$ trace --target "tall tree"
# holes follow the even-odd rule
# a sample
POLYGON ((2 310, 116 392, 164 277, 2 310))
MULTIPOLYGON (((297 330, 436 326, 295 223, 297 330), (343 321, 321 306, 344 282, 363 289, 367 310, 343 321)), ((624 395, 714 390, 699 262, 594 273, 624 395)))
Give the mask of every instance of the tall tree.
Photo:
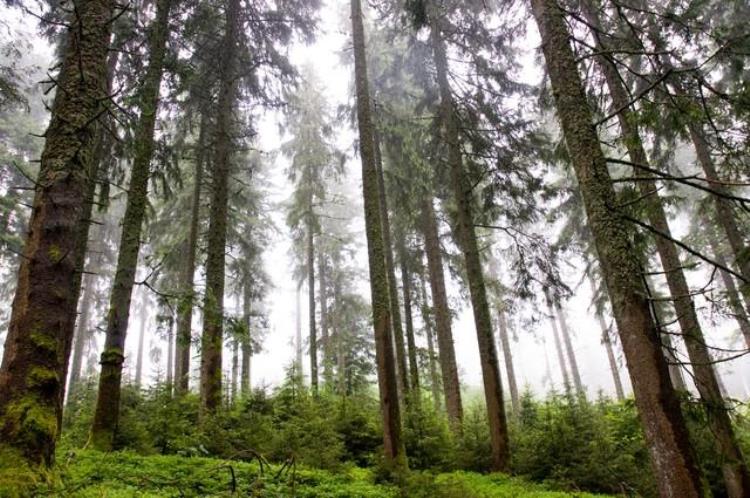
POLYGON ((56 80, 57 90, 45 139, 27 236, 18 274, 18 280, 0 373, 0 450, 4 454, 3 465, 25 466, 50 465, 53 461, 62 408, 62 392, 65 380, 61 375, 68 361, 67 354, 73 327, 64 327, 65 318, 76 312, 76 300, 69 289, 81 268, 76 266, 74 255, 77 225, 85 207, 85 193, 89 182, 98 120, 106 110, 107 57, 114 3, 106 0, 89 0, 76 5, 76 14, 68 22, 69 29, 64 46, 60 72, 56 80))
POLYGON ((388 282, 386 270, 378 189, 378 178, 374 137, 374 127, 371 113, 366 54, 366 45, 360 0, 351 0, 352 33, 354 53, 356 102, 361 162, 366 234, 368 250, 368 258, 377 368, 383 425, 384 454, 389 466, 395 469, 406 466, 406 456, 401 434, 401 421, 390 318, 388 282))
POLYGON ((588 221, 606 283, 629 369, 637 406, 648 444, 659 491, 663 497, 698 497, 703 495, 703 486, 677 396, 670 383, 667 365, 661 352, 658 329, 653 320, 643 284, 639 278, 641 270, 635 258, 624 219, 610 204, 616 197, 607 166, 593 123, 591 110, 587 101, 570 42, 570 36, 561 7, 553 0, 531 0, 532 11, 542 39, 542 46, 558 116, 585 205, 588 221))

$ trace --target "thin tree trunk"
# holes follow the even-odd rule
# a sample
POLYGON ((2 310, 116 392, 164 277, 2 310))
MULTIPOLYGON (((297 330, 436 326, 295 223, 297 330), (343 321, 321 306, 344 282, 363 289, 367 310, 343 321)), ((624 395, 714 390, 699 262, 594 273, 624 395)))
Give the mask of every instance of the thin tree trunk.
POLYGON ((337 368, 337 391, 341 397, 346 395, 345 381, 346 365, 346 355, 343 337, 343 328, 339 326, 340 322, 339 313, 341 312, 340 301, 341 290, 340 287, 340 277, 336 277, 334 281, 333 291, 334 309, 334 320, 332 320, 332 337, 334 338, 336 346, 337 368))
POLYGON ((310 211, 307 228, 307 257, 308 279, 308 301, 309 323, 309 344, 310 366, 310 379, 313 395, 318 396, 318 370, 317 341, 315 301, 315 263, 314 240, 312 216, 312 197, 309 206, 310 211))
POLYGON ((95 412, 92 424, 90 442, 93 448, 102 451, 111 451, 118 422, 122 372, 131 301, 141 241, 141 235, 148 195, 148 182, 150 174, 150 165, 154 147, 154 133, 169 27, 168 23, 172 0, 157 0, 156 5, 156 16, 151 25, 149 40, 149 61, 140 90, 139 100, 140 116, 136 127, 134 141, 134 155, 125 213, 123 218, 119 252, 108 312, 105 345, 100 359, 101 369, 95 412))
POLYGON ((243 319, 246 329, 246 335, 242 341, 242 363, 240 387, 240 392, 243 397, 249 397, 251 390, 251 364, 252 348, 251 315, 250 288, 247 282, 243 287, 243 319))
POLYGON ((205 111, 201 118, 198 142, 195 153, 195 168, 189 232, 187 242, 187 249, 181 279, 181 289, 184 295, 177 312, 176 350, 175 390, 178 395, 187 393, 189 388, 193 309, 195 297, 194 280, 199 231, 201 192, 203 180, 203 169, 205 157, 206 137, 208 125, 205 111))
POLYGON ((328 306, 327 273, 325 259, 322 248, 319 248, 317 257, 318 263, 319 287, 320 316, 321 336, 323 351, 323 374, 327 389, 331 388, 333 380, 332 366, 331 361, 332 360, 328 321, 328 306))
POLYGON ((146 327, 147 315, 145 305, 140 310, 140 320, 139 335, 136 358, 135 385, 138 390, 140 390, 142 383, 142 378, 143 360, 145 344, 146 327))
POLYGON ((75 255, 78 226, 85 212, 87 188, 94 179, 90 177, 97 134, 96 122, 104 111, 107 75, 107 59, 114 2, 107 0, 91 0, 78 4, 67 39, 49 126, 46 132, 28 230, 20 265, 0 374, 0 449, 6 461, 33 465, 51 465, 54 459, 55 441, 60 428, 66 367, 74 329, 69 318, 77 312, 77 296, 70 290, 82 268, 75 255))
POLYGON ((437 80, 440 96, 440 111, 442 124, 443 138, 448 149, 448 162, 453 193, 456 206, 457 238, 464 257, 478 343, 487 411, 489 421, 492 456, 492 471, 508 471, 510 463, 510 455, 507 424, 496 349, 480 256, 472 213, 472 187, 464 169, 460 144, 458 119, 448 76, 448 65, 443 38, 444 34, 440 26, 442 18, 434 12, 430 14, 431 42, 436 66, 437 80))
POLYGON ((206 262, 206 288, 204 302, 204 316, 201 343, 201 366, 200 385, 201 413, 205 415, 214 413, 221 407, 222 381, 223 308, 225 277, 225 264, 228 204, 228 184, 233 146, 232 134, 233 128, 233 115, 237 91, 237 80, 235 68, 237 58, 240 9, 240 0, 229 0, 226 10, 224 39, 219 64, 219 94, 217 104, 217 112, 215 142, 206 262))
POLYGON ((417 360, 417 351, 414 333, 412 310, 412 305, 411 276, 407 266, 407 255, 402 235, 399 239, 399 255, 404 301, 404 309, 405 325, 409 366, 409 373, 410 377, 409 386, 418 400, 420 396, 419 370, 417 360))
POLYGON ((574 348, 573 348, 571 336, 563 310, 558 302, 555 302, 554 308, 555 314, 560 326, 560 332, 565 348, 567 358, 576 391, 580 395, 585 396, 585 390, 581 380, 578 364, 574 348))
POLYGON ((173 317, 170 315, 167 322, 167 355, 166 378, 166 388, 170 395, 172 393, 174 361, 174 332, 173 328, 174 322, 173 317))
POLYGON ((451 319, 444 277, 441 250, 436 216, 431 198, 424 196, 422 206, 422 225, 432 301, 432 308, 435 321, 439 356, 446 410, 453 429, 460 433, 463 419, 463 413, 459 379, 451 325, 451 319))
POLYGON ((403 394, 402 398, 406 399, 410 388, 409 383, 405 343, 400 311, 400 307, 395 270, 389 213, 380 146, 379 134, 376 129, 373 134, 377 171, 379 207, 382 226, 383 242, 387 275, 392 328, 395 346, 397 374, 399 382, 399 392, 403 394))
MULTIPOLYGON (((723 398, 718 378, 697 315, 676 245, 672 241, 671 231, 653 175, 643 172, 635 172, 646 180, 637 182, 646 203, 649 223, 665 236, 656 236, 655 242, 675 309, 685 345, 693 368, 696 386, 708 415, 708 420, 722 463, 722 472, 730 498, 740 498, 750 495, 750 474, 735 436, 728 410, 723 398)), ((637 121, 629 107, 630 99, 617 68, 611 60, 598 56, 597 61, 602 69, 611 95, 613 107, 621 110, 618 115, 625 145, 632 162, 642 165, 650 164, 637 127, 637 121)), ((585 14, 592 26, 600 26, 600 21, 590 0, 584 2, 585 14)), ((596 31, 595 38, 599 47, 605 51, 610 47, 596 31)), ((707 178, 718 179, 712 163, 708 167, 704 165, 707 178)), ((724 202, 717 202, 729 211, 726 215, 732 214, 724 202)), ((744 250, 744 240, 740 249, 744 250)))
POLYGON ((431 390, 434 407, 436 413, 441 412, 440 381, 437 370, 437 356, 434 349, 434 345, 432 323, 429 310, 424 271, 420 270, 421 290, 421 314, 425 329, 425 333, 427 341, 428 357, 431 385, 431 390))
POLYGON ((237 339, 233 339, 232 344, 232 352, 231 375, 231 387, 230 396, 231 404, 235 403, 237 399, 237 395, 239 370, 239 342, 237 339))
POLYGON ((387 464, 391 468, 406 467, 406 457, 402 439, 398 387, 390 326, 390 318, 388 280, 385 265, 385 251, 383 244, 382 223, 378 195, 378 177, 375 153, 374 130, 370 107, 370 99, 365 46, 365 38, 360 0, 351 0, 352 35, 353 39, 357 111, 362 167, 362 177, 367 244, 377 368, 383 425, 384 452, 387 464))
POLYGON ((70 370, 70 377, 68 383, 68 402, 76 397, 81 374, 85 345, 89 338, 89 324, 92 306, 94 299, 94 279, 92 274, 85 277, 85 282, 81 299, 81 311, 77 323, 74 346, 72 354, 70 370))
POLYGON ((301 295, 302 280, 297 284, 296 295, 296 322, 295 337, 296 359, 296 367, 298 371, 297 373, 301 378, 302 374, 303 353, 302 340, 301 295))
POLYGON ((504 357, 509 388, 511 397, 512 409, 514 416, 518 416, 521 407, 512 354, 508 331, 507 321, 504 309, 498 308, 498 331, 504 357))
POLYGON ((605 346, 607 353, 610 368, 613 378, 617 400, 622 401, 625 399, 624 392, 613 346, 609 331, 602 313, 597 310, 596 317, 599 323, 602 333, 602 341, 605 346))
POLYGON ((703 486, 678 399, 669 379, 668 369, 662 353, 658 329, 653 319, 640 275, 642 271, 635 257, 625 221, 611 204, 617 197, 611 182, 606 161, 598 139, 573 52, 569 44, 570 37, 562 11, 554 0, 532 0, 532 10, 541 34, 543 51, 552 86, 557 112, 582 194, 590 228, 607 286, 630 374, 637 405, 650 453, 658 488, 662 497, 698 498, 703 495, 703 486))
POLYGON ((568 370, 559 330, 551 299, 552 299, 549 293, 545 288, 545 297, 549 315, 550 322, 552 327, 555 347, 557 353, 558 361, 561 371, 565 393, 569 393, 571 389, 570 377, 568 370))

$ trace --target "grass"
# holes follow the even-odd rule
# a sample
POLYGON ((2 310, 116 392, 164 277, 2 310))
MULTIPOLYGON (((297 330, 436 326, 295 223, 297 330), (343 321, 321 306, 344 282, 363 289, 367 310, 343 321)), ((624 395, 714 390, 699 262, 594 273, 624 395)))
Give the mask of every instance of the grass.
POLYGON ((411 472, 400 488, 395 485, 377 482, 372 470, 344 466, 337 472, 264 464, 262 473, 258 462, 228 461, 208 458, 173 456, 144 456, 129 452, 103 453, 87 450, 68 453, 59 457, 57 469, 46 484, 38 486, 33 496, 41 497, 112 498, 221 497, 245 496, 268 498, 401 498, 495 498, 593 498, 598 495, 551 491, 542 486, 500 474, 484 475, 467 472, 455 472, 436 475, 424 472, 411 472))

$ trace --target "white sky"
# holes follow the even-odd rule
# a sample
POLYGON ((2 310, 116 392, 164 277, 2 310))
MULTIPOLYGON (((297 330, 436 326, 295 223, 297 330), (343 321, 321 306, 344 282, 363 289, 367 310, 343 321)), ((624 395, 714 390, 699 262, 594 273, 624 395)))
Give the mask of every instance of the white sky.
MULTIPOLYGON (((294 355, 295 313, 295 290, 290 253, 290 240, 287 234, 283 211, 279 208, 272 214, 280 232, 266 252, 264 258, 273 286, 267 300, 270 317, 270 328, 261 352, 252 358, 252 377, 254 386, 278 384, 294 355)), ((289 49, 292 61, 299 66, 309 63, 317 70, 332 108, 349 100, 352 68, 339 64, 339 52, 350 45, 348 32, 349 4, 347 0, 329 0, 321 13, 321 33, 314 45, 308 46, 296 44, 289 49)), ((583 381, 591 395, 601 390, 613 395, 614 389, 604 347, 600 343, 601 332, 590 309, 591 293, 588 284, 584 282, 565 306, 583 381)), ((528 386, 539 394, 552 387, 542 382, 549 370, 556 387, 560 390, 561 382, 549 322, 543 319, 530 329, 519 320, 511 320, 512 335, 518 339, 512 344, 515 366, 519 387, 528 386)), ((462 383, 471 388, 482 386, 476 337, 470 307, 465 303, 453 323, 455 345, 462 383)), ((748 396, 747 378, 750 373, 750 364, 747 357, 719 366, 732 396, 744 399, 748 396)), ((268 169, 272 186, 271 200, 279 204, 287 199, 292 190, 283 173, 287 162, 278 154, 277 159, 268 169)), ((261 150, 275 150, 280 142, 277 114, 266 114, 259 126, 259 143, 261 150)), ((360 160, 356 157, 347 163, 348 183, 352 185, 354 198, 361 192, 360 160)), ((127 343, 130 369, 134 364, 140 318, 134 313, 127 343)), ((734 325, 726 322, 717 330, 711 330, 704 320, 710 341, 726 345, 726 339, 734 325)), ((572 262, 571 266, 564 268, 564 280, 571 286, 579 281, 582 269, 581 262, 572 262)), ((337 141, 338 146, 350 152, 355 134, 342 123, 342 132, 337 141)), ((162 354, 161 368, 146 358, 145 379, 154 378, 157 371, 163 371, 166 355, 162 354)), ((352 225, 363 245, 365 240, 360 208, 352 225)), ((306 291, 303 287, 302 310, 303 336, 307 330, 306 291)), ((686 223, 683 218, 673 224, 676 235, 684 235, 686 223)), ((228 296, 225 304, 228 313, 237 309, 234 296, 228 296)), ((455 282, 449 282, 452 302, 459 297, 455 282)), ((692 272, 689 276, 693 285, 702 284, 701 275, 692 272)), ((538 81, 539 69, 531 67, 524 73, 538 81)), ((33 31, 34 21, 27 16, 22 23, 30 27, 25 31, 33 31)), ((368 283, 364 280, 361 284, 362 294, 369 299, 368 283)), ((36 49, 49 54, 49 48, 40 40, 36 49)), ((622 367, 621 376, 628 392, 630 388, 626 373, 622 367)), ((361 268, 366 268, 364 251, 360 251, 361 268)), ((230 355, 225 350, 225 367, 229 367, 230 355)), ((533 30, 530 47, 538 44, 533 30)), ((3 16, 7 20, 8 9, 3 9, 3 16)), ((197 367, 198 359, 194 356, 193 368, 197 367)), ((424 339, 418 339, 419 345, 424 346, 424 339)), ((530 65, 533 58, 526 55, 530 65)))

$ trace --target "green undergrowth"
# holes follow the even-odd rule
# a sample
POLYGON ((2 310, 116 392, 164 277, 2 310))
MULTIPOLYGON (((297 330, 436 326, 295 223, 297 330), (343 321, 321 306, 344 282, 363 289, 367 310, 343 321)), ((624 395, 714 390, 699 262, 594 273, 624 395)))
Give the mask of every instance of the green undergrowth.
POLYGON ((129 452, 101 453, 89 450, 82 450, 59 455, 57 470, 48 484, 38 485, 32 495, 38 497, 114 498, 223 497, 242 496, 276 498, 296 497, 301 498, 394 498, 398 497, 429 498, 483 498, 487 497, 528 498, 561 498, 568 497, 591 498, 602 495, 549 491, 543 486, 498 474, 484 475, 468 472, 433 474, 426 472, 411 472, 400 485, 378 482, 373 471, 352 466, 344 467, 335 472, 264 462, 262 471, 258 461, 243 461, 169 455, 144 456, 129 452))

